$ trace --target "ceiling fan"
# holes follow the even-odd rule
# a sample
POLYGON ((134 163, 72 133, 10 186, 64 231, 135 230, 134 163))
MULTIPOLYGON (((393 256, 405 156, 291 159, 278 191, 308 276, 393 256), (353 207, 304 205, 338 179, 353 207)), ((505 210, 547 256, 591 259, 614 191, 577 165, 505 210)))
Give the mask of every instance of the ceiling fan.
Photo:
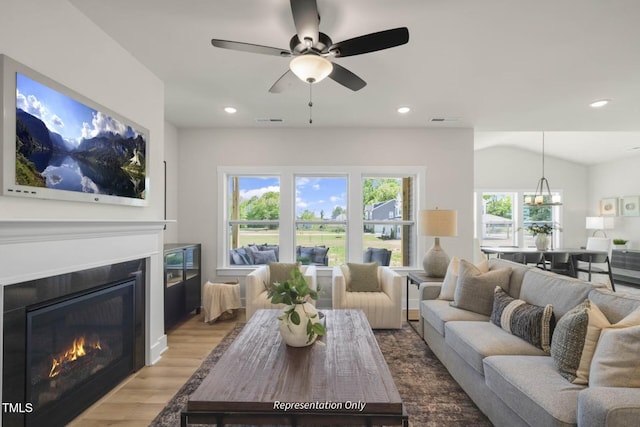
POLYGON ((294 57, 290 64, 290 68, 274 83, 268 92, 275 93, 282 92, 288 85, 289 79, 295 76, 308 83, 316 83, 327 77, 356 92, 366 86, 366 82, 350 71, 336 63, 329 61, 327 57, 339 58, 372 52, 394 47, 407 43, 409 39, 409 33, 407 27, 401 27, 368 34, 342 41, 334 44, 329 36, 319 31, 320 16, 317 7, 316 0, 290 0, 292 14, 297 33, 291 38, 289 49, 285 49, 228 40, 212 39, 211 43, 215 47, 255 53, 285 57, 294 57))

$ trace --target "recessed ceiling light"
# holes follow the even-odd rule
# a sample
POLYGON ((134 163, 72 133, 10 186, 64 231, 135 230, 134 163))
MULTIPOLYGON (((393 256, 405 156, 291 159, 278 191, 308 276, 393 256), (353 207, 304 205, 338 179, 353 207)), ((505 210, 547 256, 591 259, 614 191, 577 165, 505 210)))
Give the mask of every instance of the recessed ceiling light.
POLYGON ((410 107, 409 107, 403 106, 405 107, 399 107, 397 110, 397 112, 401 114, 405 114, 409 112, 411 110, 410 107))
POLYGON ((608 99, 602 99, 591 102, 589 105, 594 108, 597 108, 602 107, 608 104, 611 101, 608 99))
POLYGON ((237 112, 237 109, 233 107, 225 107, 224 110, 226 112, 229 114, 233 114, 237 112))

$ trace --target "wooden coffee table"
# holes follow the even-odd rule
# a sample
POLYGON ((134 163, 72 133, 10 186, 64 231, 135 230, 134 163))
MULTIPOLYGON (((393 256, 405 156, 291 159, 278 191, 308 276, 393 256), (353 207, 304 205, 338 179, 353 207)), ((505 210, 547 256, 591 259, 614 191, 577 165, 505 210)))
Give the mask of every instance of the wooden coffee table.
POLYGON ((280 310, 258 310, 193 394, 189 397, 186 410, 181 414, 181 426, 186 427, 188 423, 215 423, 218 427, 230 423, 238 424, 339 425, 397 425, 408 426, 408 417, 389 370, 364 313, 360 310, 322 310, 326 315, 327 335, 311 346, 300 348, 289 347, 283 342, 278 331, 277 320, 280 310))

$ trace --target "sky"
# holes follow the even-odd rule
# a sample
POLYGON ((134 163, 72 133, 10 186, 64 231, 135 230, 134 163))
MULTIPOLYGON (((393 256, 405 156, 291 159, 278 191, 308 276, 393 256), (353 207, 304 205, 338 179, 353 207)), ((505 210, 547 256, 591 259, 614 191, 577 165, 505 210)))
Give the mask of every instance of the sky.
POLYGON ((17 73, 16 107, 29 113, 43 121, 50 131, 60 134, 65 140, 76 146, 84 139, 92 138, 102 133, 111 132, 128 137, 137 133, 130 127, 104 113, 95 110, 67 96, 21 74, 17 73))
MULTIPOLYGON (((296 215, 298 216, 307 209, 314 212, 319 219, 321 211, 324 211, 324 218, 331 219, 331 214, 336 206, 340 206, 345 210, 347 203, 347 181, 345 177, 337 178, 296 177, 296 215)), ((247 200, 254 196, 260 197, 263 194, 270 191, 280 192, 280 186, 278 177, 242 177, 240 180, 240 196, 241 200, 247 200)))

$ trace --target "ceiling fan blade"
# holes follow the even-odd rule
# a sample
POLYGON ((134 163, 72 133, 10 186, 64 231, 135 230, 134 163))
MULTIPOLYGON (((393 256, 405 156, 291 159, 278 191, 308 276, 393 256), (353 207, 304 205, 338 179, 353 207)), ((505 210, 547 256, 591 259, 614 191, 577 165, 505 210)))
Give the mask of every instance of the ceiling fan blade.
POLYGON ((275 82, 269 90, 270 93, 280 93, 289 88, 297 81, 300 81, 290 69, 289 69, 275 82))
POLYGON ((409 41, 409 33, 407 27, 402 27, 393 29, 386 30, 357 37, 336 43, 328 49, 335 57, 343 57, 357 55, 381 50, 405 44, 409 41))
POLYGON ((228 49, 247 52, 254 53, 270 55, 275 56, 282 56, 286 57, 291 56, 291 52, 286 49, 282 49, 271 47, 240 42, 216 39, 212 39, 211 42, 213 46, 220 48, 228 49))
POLYGON ((331 73, 328 77, 332 79, 338 83, 354 91, 357 91, 365 87, 367 83, 359 77, 350 71, 345 68, 334 62, 333 65, 333 69, 331 73))
POLYGON ((294 22, 299 40, 304 43, 305 39, 311 39, 312 41, 309 47, 313 46, 319 39, 319 15, 316 0, 290 0, 291 8, 294 22))

